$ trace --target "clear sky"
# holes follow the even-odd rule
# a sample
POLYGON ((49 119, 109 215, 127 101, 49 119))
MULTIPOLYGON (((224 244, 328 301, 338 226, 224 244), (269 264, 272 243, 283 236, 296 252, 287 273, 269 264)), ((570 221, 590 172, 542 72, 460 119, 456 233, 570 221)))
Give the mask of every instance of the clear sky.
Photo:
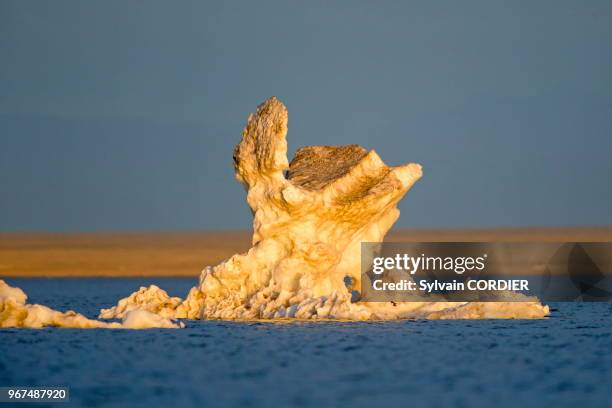
POLYGON ((400 227, 478 227, 544 225, 612 225, 612 1, 326 1, 322 2, 264 1, 159 1, 0 1, 0 230, 157 230, 249 228, 251 219, 242 188, 234 179, 231 156, 248 114, 268 96, 275 95, 288 106, 290 157, 299 145, 357 143, 376 150, 387 163, 420 162, 425 175, 401 203, 400 227))

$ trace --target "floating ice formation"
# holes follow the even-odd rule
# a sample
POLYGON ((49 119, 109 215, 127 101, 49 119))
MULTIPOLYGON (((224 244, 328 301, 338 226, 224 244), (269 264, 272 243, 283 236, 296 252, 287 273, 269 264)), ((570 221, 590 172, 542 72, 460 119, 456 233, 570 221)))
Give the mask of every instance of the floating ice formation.
POLYGON ((249 116, 241 141, 234 150, 234 166, 237 178, 247 189, 247 201, 253 213, 253 246, 248 252, 235 255, 217 266, 204 268, 197 287, 192 288, 185 300, 169 297, 167 293, 155 286, 144 288, 122 300, 114 307, 101 311, 100 318, 122 317, 133 310, 140 309, 168 318, 211 319, 262 319, 285 318, 316 319, 350 319, 354 320, 416 318, 438 319, 483 318, 540 318, 549 314, 549 308, 538 301, 481 303, 477 302, 411 302, 381 303, 351 302, 351 291, 360 289, 360 242, 380 242, 399 215, 396 204, 422 175, 421 166, 413 163, 394 167, 387 166, 374 151, 367 151, 358 145, 338 146, 310 146, 299 149, 290 164, 286 155, 287 109, 273 96, 258 107, 256 114, 249 116), (344 284, 347 277, 351 278, 351 285, 344 284))
POLYGON ((310 146, 299 149, 290 164, 286 155, 287 109, 273 96, 259 106, 255 115, 250 115, 240 141, 234 152, 234 165, 237 178, 247 189, 247 201, 254 215, 252 248, 202 272, 197 286, 191 289, 185 300, 170 296, 157 286, 143 287, 111 308, 101 310, 100 319, 121 318, 123 323, 92 320, 73 311, 59 312, 45 306, 26 304, 27 296, 21 289, 11 287, 0 279, 0 327, 39 327, 50 326, 78 328, 176 328, 185 326, 170 320, 178 318, 201 319, 273 319, 277 318, 362 320, 416 318, 439 319, 518 318, 540 318, 548 315, 550 309, 535 299, 518 302, 351 302, 352 291, 360 289, 360 242, 380 242, 399 216, 398 202, 422 175, 420 165, 411 163, 395 167, 386 166, 377 154, 356 145, 340 146, 310 146))
POLYGON ((117 305, 109 309, 102 309, 98 318, 106 319, 115 318, 124 318, 126 315, 135 310, 145 310, 150 313, 158 315, 167 318, 174 316, 174 311, 181 303, 182 299, 175 297, 170 297, 167 292, 152 284, 149 288, 141 287, 139 291, 132 293, 130 296, 119 301, 117 305))
POLYGON ((47 326, 70 328, 98 328, 121 329, 168 328, 179 328, 184 327, 183 322, 175 323, 168 319, 145 310, 135 309, 124 314, 122 323, 114 322, 105 322, 89 319, 82 315, 73 311, 60 312, 45 306, 36 304, 27 304, 27 295, 19 288, 12 287, 0 279, 0 327, 5 328, 9 327, 40 328, 47 326))

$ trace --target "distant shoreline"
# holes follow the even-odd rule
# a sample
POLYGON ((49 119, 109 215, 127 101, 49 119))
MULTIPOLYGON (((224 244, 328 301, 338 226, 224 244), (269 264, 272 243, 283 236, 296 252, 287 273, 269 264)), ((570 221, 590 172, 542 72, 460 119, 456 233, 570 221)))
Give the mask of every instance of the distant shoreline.
MULTIPOLYGON (((107 232, 85 233, 46 233, 0 232, 0 277, 197 277, 204 267, 218 263, 234 254, 246 251, 250 246, 251 234, 247 231, 217 231, 213 232, 107 232)), ((534 227, 530 228, 455 229, 398 229, 390 232, 385 239, 390 242, 596 242, 612 242, 612 227, 570 227, 550 228, 534 227)))

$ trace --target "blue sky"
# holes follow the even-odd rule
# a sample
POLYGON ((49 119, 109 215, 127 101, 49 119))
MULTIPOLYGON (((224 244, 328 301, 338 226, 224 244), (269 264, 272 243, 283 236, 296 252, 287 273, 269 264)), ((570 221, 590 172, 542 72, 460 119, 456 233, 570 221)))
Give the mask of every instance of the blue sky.
POLYGON ((357 143, 376 150, 387 163, 420 162, 425 175, 401 203, 399 227, 484 227, 540 225, 611 225, 612 215, 612 3, 605 1, 498 1, 268 2, 3 1, 0 5, 0 231, 164 230, 250 228, 250 213, 244 199, 244 190, 233 178, 231 154, 248 114, 267 97, 275 94, 289 107, 289 155, 302 145, 357 143))

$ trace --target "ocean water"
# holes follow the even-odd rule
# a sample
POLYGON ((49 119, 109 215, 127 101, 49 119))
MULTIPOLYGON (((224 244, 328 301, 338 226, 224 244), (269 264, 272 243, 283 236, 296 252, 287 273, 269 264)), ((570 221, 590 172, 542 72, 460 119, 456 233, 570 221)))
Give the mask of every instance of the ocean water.
MULTIPOLYGON (((401 406, 572 406, 609 406, 612 392, 612 303, 554 303, 552 317, 544 320, 437 321, 248 323, 213 321, 187 321, 184 330, 142 330, 0 329, 0 386, 66 386, 70 388, 70 402, 50 405, 39 403, 32 406, 135 407, 234 407, 277 406, 316 407, 323 406, 378 407, 383 403, 401 406)), ((21 287, 29 296, 29 303, 41 303, 59 310, 74 310, 95 318, 100 308, 110 306, 142 285, 155 283, 173 295, 184 296, 196 279, 6 279, 10 285, 21 287)))

